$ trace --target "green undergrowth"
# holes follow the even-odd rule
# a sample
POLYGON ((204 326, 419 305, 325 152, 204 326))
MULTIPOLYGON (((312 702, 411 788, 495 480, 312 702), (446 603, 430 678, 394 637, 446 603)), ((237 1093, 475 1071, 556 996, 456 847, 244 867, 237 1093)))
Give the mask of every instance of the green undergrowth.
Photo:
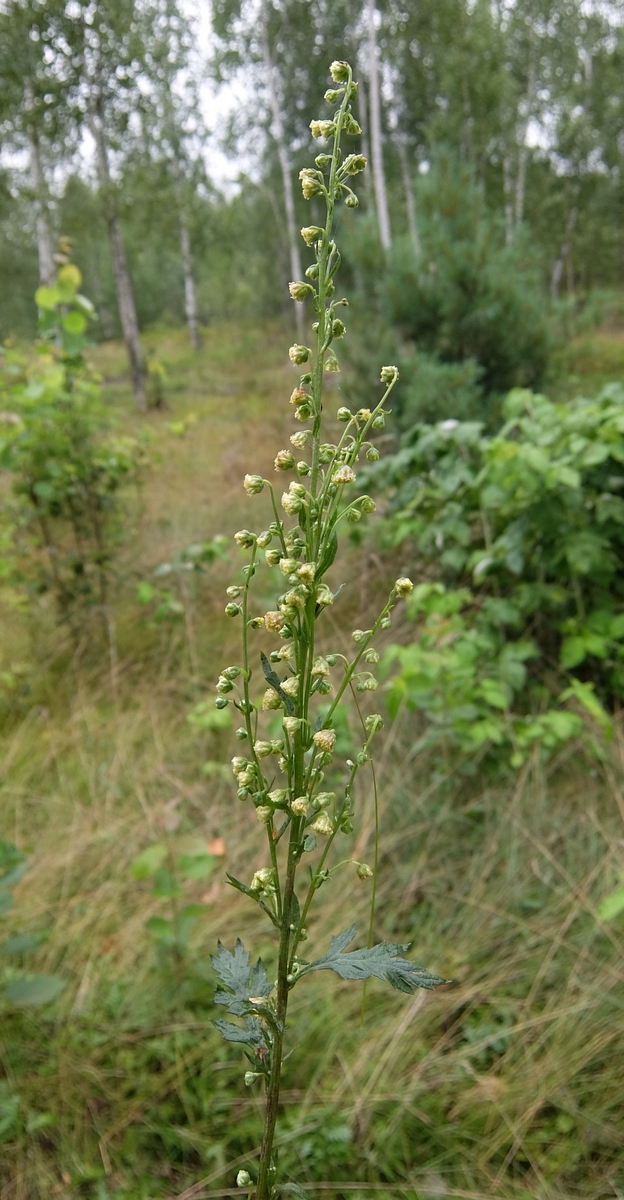
MULTIPOLYGON (((221 326, 208 331, 197 359, 187 350, 183 333, 160 330, 146 339, 163 366, 161 404, 147 416, 150 466, 130 507, 113 610, 114 640, 97 630, 81 644, 54 622, 43 599, 33 615, 16 595, 3 591, 2 742, 0 836, 28 855, 28 869, 14 889, 15 908, 2 917, 2 940, 16 932, 42 935, 36 949, 1 959, 2 978, 52 972, 66 983, 57 1001, 41 1008, 2 1007, 0 1029, 0 1198, 40 1200, 44 1197, 134 1200, 236 1194, 235 1175, 261 1137, 262 1103, 255 1084, 240 1096, 241 1053, 214 1030, 214 978, 209 962, 218 938, 231 948, 235 929, 271 962, 275 947, 258 943, 260 925, 225 880, 226 869, 244 880, 258 867, 262 830, 249 829, 225 764, 236 750, 231 729, 208 726, 201 715, 232 635, 222 610, 229 563, 218 558, 197 575, 174 567, 179 552, 244 525, 249 503, 238 483, 246 469, 269 471, 292 373, 280 360, 278 330, 221 326), (212 861, 200 871, 180 870, 174 896, 136 868, 137 855, 162 845, 174 872, 199 850, 212 861), (196 914, 186 944, 170 948, 147 929, 191 906, 196 914), (155 603, 139 603, 136 590, 142 582, 171 592, 182 608, 159 615, 155 603)), ((623 916, 601 920, 599 906, 623 882, 624 736, 617 713, 608 752, 599 757, 572 741, 547 763, 534 748, 518 771, 460 759, 445 743, 414 752, 423 739, 423 716, 403 709, 386 729, 377 764, 382 821, 380 890, 375 932, 380 939, 413 943, 413 957, 453 981, 435 995, 398 996, 369 984, 363 1017, 359 990, 316 977, 296 1005, 297 1052, 285 1064, 279 1159, 310 1195, 523 1200, 616 1197, 624 1190, 622 1059, 624 1036, 623 916)), ((366 618, 401 563, 369 552, 363 542, 334 565, 333 582, 346 585, 332 612, 332 639, 366 618)), ((365 933, 371 892, 352 869, 342 868, 310 934, 322 949, 352 920, 365 933)), ((136 432, 120 348, 106 345, 94 353, 105 393, 125 432, 136 432)), ((358 795, 352 858, 372 857, 374 798, 364 786, 358 795)), ((408 623, 388 632, 386 645, 411 637, 408 623)))

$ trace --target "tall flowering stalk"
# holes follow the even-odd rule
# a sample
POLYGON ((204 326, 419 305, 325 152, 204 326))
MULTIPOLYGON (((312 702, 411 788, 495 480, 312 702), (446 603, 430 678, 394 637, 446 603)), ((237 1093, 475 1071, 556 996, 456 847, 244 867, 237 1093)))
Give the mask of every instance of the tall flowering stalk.
MULTIPOLYGON (((389 627, 394 604, 413 590, 410 579, 398 579, 371 629, 353 631, 354 656, 317 652, 316 625, 336 597, 324 579, 337 553, 339 527, 375 509, 369 496, 348 499, 359 457, 379 458, 370 436, 384 425, 385 405, 399 373, 393 365, 380 370, 384 392, 374 407, 353 412, 341 406, 336 415, 345 428, 337 444, 322 441, 324 373, 339 370, 333 344, 345 335, 345 325, 336 312, 348 301, 334 298, 340 255, 332 234, 338 204, 358 206, 351 184, 367 163, 362 154, 341 152, 342 136, 361 132, 350 107, 358 89, 347 62, 334 62, 329 69, 335 86, 324 94, 334 111, 332 119, 311 121, 312 136, 326 139, 332 147, 299 174, 305 199, 316 197, 326 206, 325 226, 306 226, 300 233, 315 259, 306 271, 306 280, 289 284, 292 298, 313 301, 316 350, 296 344, 288 355, 303 371, 290 399, 301 428, 290 437, 293 450, 279 450, 274 469, 292 476, 279 501, 271 481, 252 473, 243 482, 250 496, 269 491, 274 519, 264 532, 239 531, 234 540, 250 552, 241 583, 228 588, 227 614, 242 623, 242 663, 225 668, 217 684, 217 707, 234 704, 244 720, 236 735, 245 751, 231 760, 240 800, 250 802, 266 831, 270 864, 257 870, 248 884, 229 876, 231 884, 256 902, 273 926, 278 943, 276 980, 271 983, 260 959, 253 968, 239 939, 232 953, 220 945, 213 962, 223 986, 214 999, 244 1023, 216 1022, 226 1039, 243 1044, 252 1068, 244 1077, 248 1086, 262 1080, 266 1093, 265 1123, 256 1183, 248 1171, 240 1171, 236 1182, 260 1200, 297 1188, 276 1182, 273 1152, 289 995, 307 973, 329 968, 345 979, 379 978, 405 992, 434 987, 443 980, 401 956, 408 947, 383 943, 345 952, 357 933, 354 926, 333 939, 329 952, 312 962, 300 955, 315 894, 330 877, 329 856, 336 837, 353 831, 354 785, 359 770, 370 760, 371 742, 383 723, 376 713, 363 718, 364 742, 352 761, 347 759, 337 791, 323 790, 324 773, 332 763, 336 741, 335 710, 348 690, 355 695, 377 689, 371 668, 379 659, 373 643, 378 630, 389 627), (261 553, 280 578, 282 589, 272 610, 255 616, 251 608, 251 592, 261 553), (252 645, 259 629, 280 639, 268 656, 252 645), (264 719, 282 713, 281 735, 274 739, 261 729, 264 719), (297 893, 298 872, 304 876, 303 889, 297 893)), ((361 880, 374 875, 368 864, 354 863, 361 880)))

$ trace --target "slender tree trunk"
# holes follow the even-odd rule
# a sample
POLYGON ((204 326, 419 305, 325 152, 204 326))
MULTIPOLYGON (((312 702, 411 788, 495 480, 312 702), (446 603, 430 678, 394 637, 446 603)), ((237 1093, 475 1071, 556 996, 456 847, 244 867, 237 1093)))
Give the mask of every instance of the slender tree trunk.
POLYGON ((95 141, 98 176, 105 207, 105 215, 108 227, 112 261, 121 324, 129 359, 135 402, 138 411, 145 411, 147 406, 144 368, 141 351, 138 321, 123 239, 115 202, 110 172, 109 151, 102 97, 93 97, 91 108, 91 130, 95 141))
POLYGON ((566 224, 564 239, 561 246, 560 253, 553 266, 551 275, 550 290, 552 299, 556 300, 558 296, 564 269, 571 250, 571 241, 577 218, 578 210, 575 205, 570 211, 566 224))
POLYGON ((368 36, 368 59, 370 94, 370 129, 372 156, 372 168, 380 239, 385 250, 391 246, 391 232, 383 162, 379 76, 377 52, 376 25, 375 21, 376 15, 375 0, 367 0, 368 36))
MULTIPOLYGON (((358 118, 362 130, 361 141, 361 150, 367 161, 371 162, 367 97, 367 91, 362 71, 358 83, 358 118)), ((373 186, 370 170, 363 173, 362 179, 367 198, 367 202, 372 210, 375 211, 375 206, 373 186)))
POLYGON ((195 284, 194 280, 190 237, 185 208, 181 206, 179 212, 180 243, 184 277, 185 299, 185 308, 190 337, 191 346, 194 351, 198 351, 200 347, 195 284))
POLYGON ((513 244, 514 228, 513 185, 511 173, 511 159, 509 154, 506 154, 503 160, 503 184, 504 200, 505 222, 505 240, 507 245, 513 244))
MULTIPOLYGON (((292 174, 285 138, 280 102, 276 84, 275 71, 269 45, 265 5, 262 7, 262 43, 264 63, 273 123, 273 129, 282 176, 286 217, 286 228, 289 246, 291 275, 293 280, 302 279, 302 267, 296 218, 292 174)), ((295 302, 295 314, 299 339, 303 340, 305 329, 305 312, 302 304, 295 302)))
POLYGON ((536 87, 535 62, 530 61, 526 97, 526 116, 521 128, 521 135, 519 139, 518 167, 516 179, 515 208, 514 216, 516 225, 523 221, 524 215, 526 185, 526 175, 529 149, 526 141, 536 87))
POLYGON ((416 258, 420 258, 421 248, 417 220, 415 199, 407 152, 406 141, 403 135, 398 134, 395 140, 399 157, 404 188, 409 235, 416 258))
POLYGON ((187 213, 184 201, 182 172, 178 158, 174 153, 173 170, 178 207, 178 218, 185 293, 185 310, 192 349, 198 352, 200 345, 195 283, 193 271, 193 261, 187 213))
MULTIPOLYGON (((39 137, 33 121, 29 124, 27 132, 28 136, 30 173, 34 210, 40 284, 51 287, 54 282, 56 273, 54 259, 54 244, 49 222, 48 205, 49 194, 42 163, 39 137)), ((25 89, 25 105, 27 112, 32 113, 34 101, 31 85, 27 83, 25 89)))

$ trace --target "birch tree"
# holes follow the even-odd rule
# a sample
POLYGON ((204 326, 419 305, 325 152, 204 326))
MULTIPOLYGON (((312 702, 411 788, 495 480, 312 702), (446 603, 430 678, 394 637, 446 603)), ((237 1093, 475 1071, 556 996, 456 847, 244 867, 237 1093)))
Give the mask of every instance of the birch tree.
POLYGON ((389 249, 391 242, 390 222, 385 177, 384 173, 379 72, 376 25, 376 11, 375 0, 367 0, 366 14, 367 24, 369 95, 370 111, 370 133, 372 168, 376 209, 381 242, 384 249, 389 249))

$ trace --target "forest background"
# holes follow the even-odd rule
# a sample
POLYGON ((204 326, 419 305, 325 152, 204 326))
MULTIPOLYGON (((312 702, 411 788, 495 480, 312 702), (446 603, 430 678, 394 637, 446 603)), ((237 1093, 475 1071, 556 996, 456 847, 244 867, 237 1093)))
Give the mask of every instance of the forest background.
MULTIPOLYGON (((286 284, 306 269, 299 229, 319 215, 301 196, 296 177, 318 148, 310 133, 333 58, 349 58, 360 81, 356 147, 369 159, 356 210, 345 211, 340 230, 349 331, 341 355, 340 397, 364 405, 383 362, 397 362, 401 373, 392 423, 378 441, 386 457, 366 470, 381 515, 352 528, 335 580, 347 584, 334 630, 365 622, 390 579, 407 570, 418 584, 409 615, 386 636, 379 707, 389 724, 379 766, 383 819, 377 926, 454 982, 438 996, 403 1003, 370 991, 364 1025, 351 992, 316 984, 298 1006, 302 1040, 287 1085, 279 1155, 304 1186, 335 1196, 622 1197, 622 1084, 623 741, 619 715, 624 691, 623 487, 624 13, 610 0, 423 0, 419 3, 279 0, 215 0, 200 14, 171 0, 5 0, 0 6, 0 336, 4 344, 2 396, 2 815, 3 1008, 0 1041, 0 1197, 226 1196, 261 1127, 258 1097, 239 1097, 240 1054, 213 1033, 211 949, 240 928, 241 912, 223 874, 251 875, 257 851, 223 764, 236 751, 231 729, 213 708, 212 687, 231 637, 221 598, 235 555, 224 540, 249 519, 240 481, 246 470, 270 472, 293 375, 284 350, 312 313, 294 312, 286 284), (49 392, 27 393, 39 352, 59 340, 70 375, 84 352, 90 365, 80 421, 42 443, 49 392), (57 465, 88 463, 88 534, 62 491, 57 465), (45 452, 19 458, 16 412, 45 452)), ((364 791, 353 856, 372 855, 374 798, 364 791)), ((364 927, 370 897, 359 879, 345 887, 344 910, 364 927)), ((352 750, 354 714, 343 710, 341 752, 352 750)), ((329 905, 315 933, 328 940, 336 918, 329 905)))

